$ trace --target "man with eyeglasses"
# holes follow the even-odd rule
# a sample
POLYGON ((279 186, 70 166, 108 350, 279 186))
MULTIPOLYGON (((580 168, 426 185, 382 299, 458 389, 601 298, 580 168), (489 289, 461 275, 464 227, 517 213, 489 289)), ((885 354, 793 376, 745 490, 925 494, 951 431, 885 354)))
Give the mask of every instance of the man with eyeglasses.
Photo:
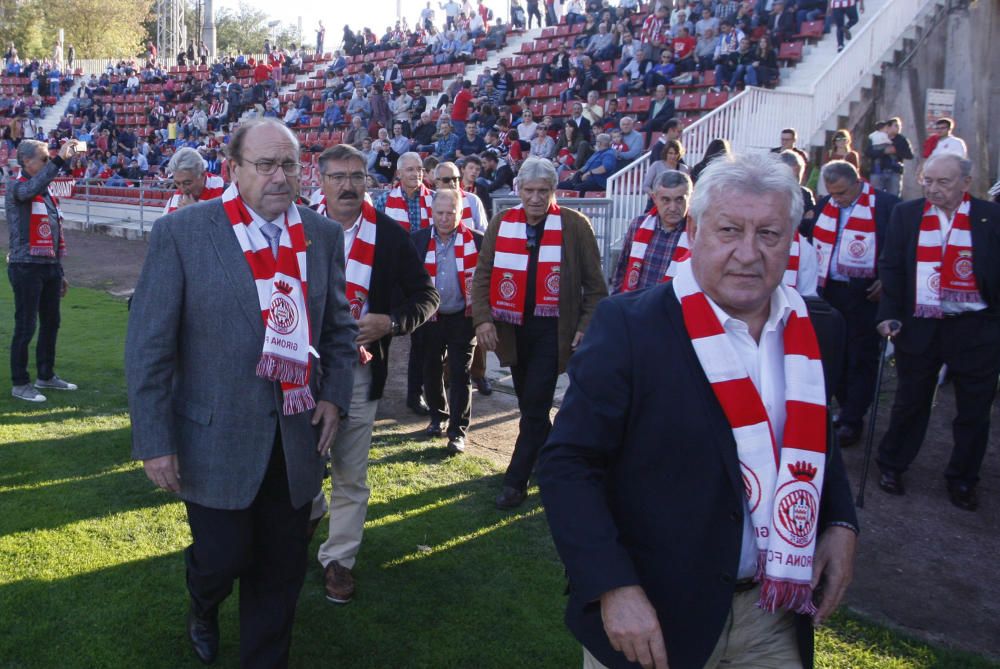
POLYGON ((312 211, 295 205, 301 171, 298 140, 286 126, 272 119, 258 119, 239 126, 227 147, 234 182, 219 199, 187 206, 158 220, 153 228, 146 259, 133 299, 126 341, 125 362, 133 440, 132 453, 155 484, 184 500, 193 543, 185 550, 186 580, 191 602, 186 629, 193 651, 204 664, 215 661, 219 648, 218 608, 240 580, 240 666, 288 666, 295 608, 305 576, 311 503, 321 488, 325 457, 349 408, 359 331, 344 295, 343 231, 312 211))
POLYGON ((925 198, 900 203, 893 210, 879 264, 882 292, 877 315, 879 335, 893 337, 898 383, 888 429, 880 444, 877 459, 881 473, 879 487, 891 495, 904 495, 903 474, 919 452, 926 431, 941 366, 946 364, 955 392, 957 414, 953 424, 954 447, 944 474, 951 502, 962 510, 974 511, 978 506, 976 488, 989 437, 990 415, 1000 370, 1000 237, 996 232, 1000 224, 1000 206, 970 196, 972 162, 952 153, 932 155, 924 164, 922 182, 925 198))
MULTIPOLYGON (((438 306, 439 297, 406 231, 396 222, 365 201, 365 162, 359 151, 348 145, 340 144, 326 149, 319 157, 325 214, 345 232, 346 296, 360 332, 357 342, 360 364, 356 367, 348 417, 343 422, 331 449, 332 489, 328 539, 319 547, 318 558, 324 569, 326 597, 329 601, 343 605, 352 599, 355 587, 352 571, 360 547, 369 494, 366 484, 368 457, 376 411, 386 383, 390 344, 394 336, 411 333, 432 316, 438 306)), ((327 506, 325 497, 321 492, 314 501, 311 521, 314 529, 322 518, 327 506)))
MULTIPOLYGON (((469 229, 484 233, 489 222, 483 203, 475 192, 475 175, 469 181, 472 186, 464 186, 457 164, 450 162, 440 163, 435 170, 435 186, 437 190, 446 189, 459 191, 462 207, 460 213, 462 224, 469 229)), ((475 346, 471 370, 471 379, 481 395, 487 396, 493 393, 491 382, 486 376, 486 352, 483 347, 475 346)), ((467 172, 478 174, 480 164, 477 157, 469 157, 476 162, 467 172)))

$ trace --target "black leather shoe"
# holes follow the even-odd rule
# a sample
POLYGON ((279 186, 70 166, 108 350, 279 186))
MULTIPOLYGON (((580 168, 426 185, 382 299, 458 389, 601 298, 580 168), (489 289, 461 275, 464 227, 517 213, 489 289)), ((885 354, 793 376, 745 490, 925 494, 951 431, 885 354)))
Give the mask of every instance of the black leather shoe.
POLYGON ((218 610, 214 608, 209 614, 199 615, 192 601, 189 612, 187 623, 188 635, 192 648, 200 661, 205 664, 212 664, 218 655, 219 641, 218 610))
POLYGON ((493 391, 491 383, 489 379, 484 377, 474 380, 474 383, 480 395, 487 396, 491 395, 493 391))
POLYGON ((441 424, 437 422, 432 421, 425 429, 424 433, 426 437, 431 438, 441 437, 443 434, 443 430, 441 424))
POLYGON ((898 473, 890 471, 886 471, 881 473, 879 480, 879 487, 885 492, 892 495, 902 496, 905 492, 902 480, 902 475, 898 473))
POLYGON ((418 395, 416 396, 410 396, 407 400, 406 406, 418 415, 429 415, 429 408, 422 396, 418 395))
POLYGON ((840 424, 836 429, 836 433, 838 437, 840 446, 843 448, 849 447, 857 443, 860 439, 860 430, 852 426, 845 424, 840 424))
POLYGON ((516 508, 522 504, 525 500, 527 495, 526 491, 508 486, 504 486, 500 494, 496 497, 495 502, 496 508, 503 510, 516 508))
POLYGON ((974 485, 962 483, 950 483, 948 485, 949 496, 952 504, 961 509, 969 511, 976 511, 978 507, 978 501, 974 485))
POLYGON ((449 453, 458 454, 465 452, 465 438, 461 436, 449 438, 447 449, 449 453))

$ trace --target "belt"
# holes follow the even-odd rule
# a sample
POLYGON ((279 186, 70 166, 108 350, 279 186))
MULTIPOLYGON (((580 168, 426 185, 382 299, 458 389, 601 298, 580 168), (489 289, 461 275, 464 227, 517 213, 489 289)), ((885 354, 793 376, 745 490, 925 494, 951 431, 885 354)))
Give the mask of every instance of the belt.
POLYGON ((735 585, 734 590, 736 594, 748 592, 758 585, 751 577, 747 579, 743 579, 736 581, 735 585))

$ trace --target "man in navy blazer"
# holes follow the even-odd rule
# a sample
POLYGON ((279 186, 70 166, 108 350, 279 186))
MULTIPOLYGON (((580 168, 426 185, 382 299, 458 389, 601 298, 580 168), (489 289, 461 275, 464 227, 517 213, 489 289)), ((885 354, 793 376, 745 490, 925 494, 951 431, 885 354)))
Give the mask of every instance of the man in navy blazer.
MULTIPOLYGON (((857 523, 846 473, 829 422, 818 515, 812 518, 818 535, 810 579, 817 611, 813 617, 782 610, 770 614, 756 606, 760 590, 756 561, 778 558, 758 553, 760 528, 749 524, 748 490, 733 431, 695 350, 676 291, 681 275, 670 283, 605 299, 569 366, 570 385, 539 462, 538 479, 553 537, 569 578, 566 623, 585 648, 585 668, 638 666, 677 669, 715 667, 719 662, 781 669, 812 666, 812 628, 833 612, 851 578, 857 523)), ((784 399, 782 330, 788 319, 786 301, 802 299, 780 286, 802 205, 797 182, 771 155, 759 154, 717 160, 703 174, 692 201, 690 277, 714 306, 725 338, 747 369, 772 424, 777 418, 773 400, 775 383, 784 399)), ((836 312, 818 300, 808 310, 822 355, 828 390, 836 379, 843 342, 843 324, 836 312)))
POLYGON ((823 166, 821 175, 829 194, 820 200, 815 209, 816 215, 802 225, 803 234, 816 246, 814 234, 816 222, 827 209, 837 212, 837 240, 828 266, 821 269, 827 272, 818 290, 818 294, 842 314, 847 328, 847 342, 844 374, 834 392, 840 410, 835 423, 841 447, 846 447, 856 443, 860 438, 864 418, 874 398, 874 387, 879 361, 879 339, 876 329, 876 314, 882 286, 877 270, 877 253, 883 248, 891 214, 899 198, 884 191, 872 188, 875 229, 875 248, 870 251, 870 263, 875 276, 865 277, 848 276, 838 265, 838 252, 851 234, 845 230, 851 217, 859 213, 863 205, 859 201, 864 183, 854 166, 846 161, 831 161, 823 166))

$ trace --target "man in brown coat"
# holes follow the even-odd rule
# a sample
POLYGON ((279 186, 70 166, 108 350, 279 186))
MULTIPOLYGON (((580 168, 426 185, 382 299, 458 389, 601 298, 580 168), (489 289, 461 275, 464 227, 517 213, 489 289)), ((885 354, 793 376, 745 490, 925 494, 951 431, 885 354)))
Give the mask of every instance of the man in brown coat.
POLYGON ((521 414, 519 432, 496 506, 502 510, 517 507, 525 500, 528 480, 551 427, 550 414, 557 378, 565 369, 572 351, 578 346, 598 302, 608 294, 597 245, 589 220, 578 212, 556 206, 555 191, 558 178, 551 161, 530 157, 522 166, 516 181, 522 204, 494 216, 486 232, 473 281, 473 320, 479 345, 496 352, 502 365, 510 367, 521 414))

